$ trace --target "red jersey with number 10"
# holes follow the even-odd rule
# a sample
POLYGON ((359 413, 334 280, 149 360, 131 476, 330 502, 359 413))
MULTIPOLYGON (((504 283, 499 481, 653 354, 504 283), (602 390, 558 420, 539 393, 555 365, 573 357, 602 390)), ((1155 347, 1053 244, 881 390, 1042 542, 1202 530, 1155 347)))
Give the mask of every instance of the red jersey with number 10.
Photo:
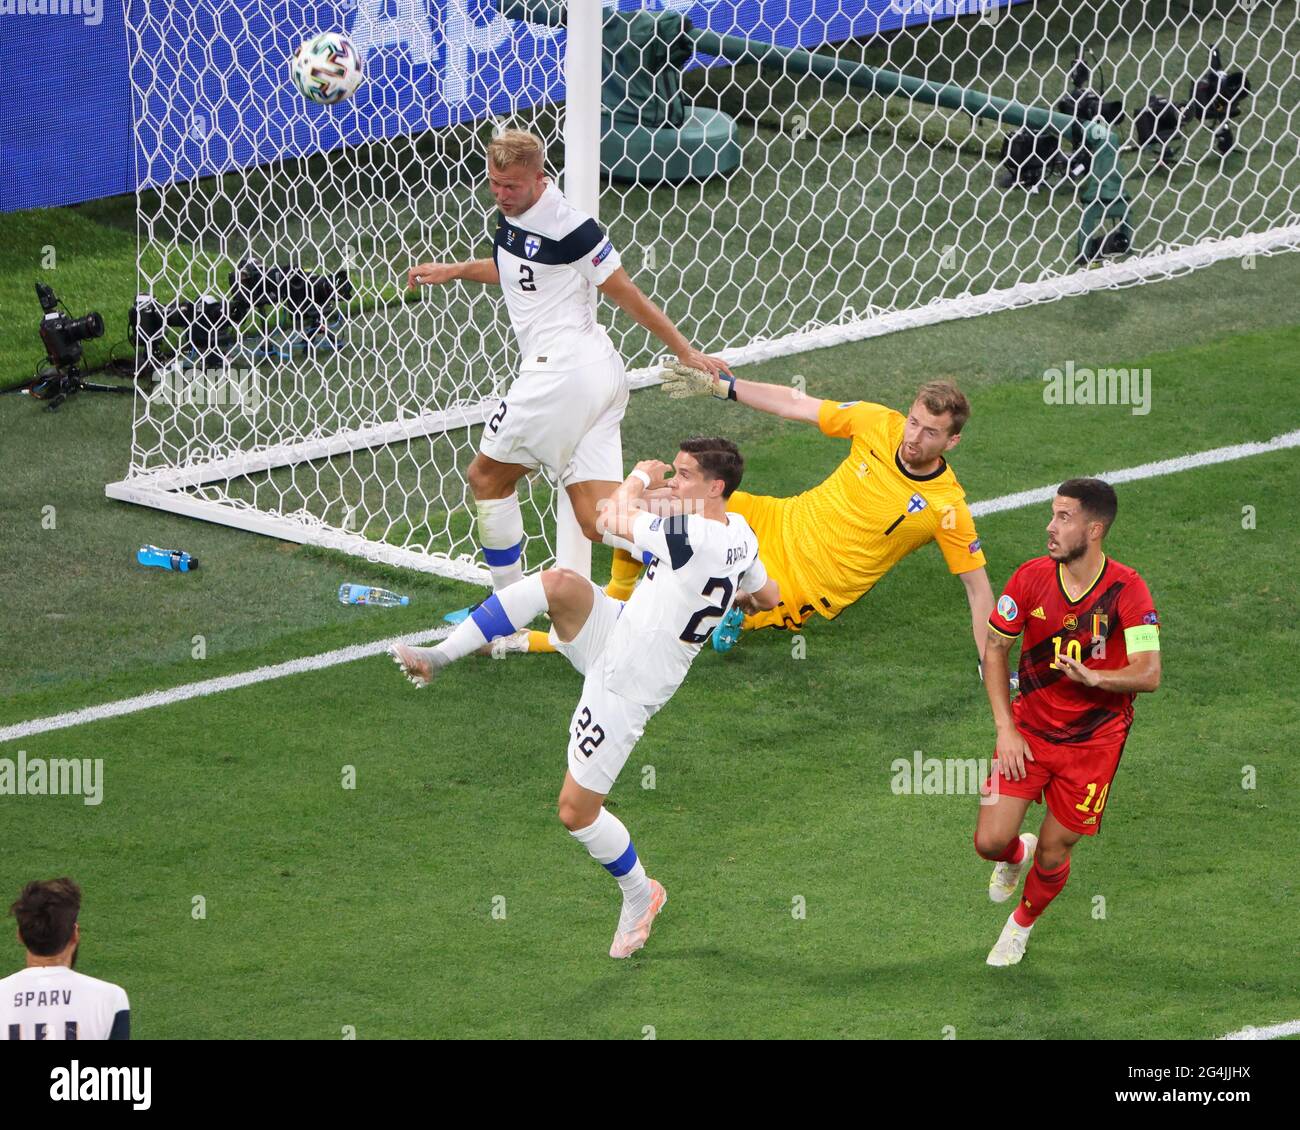
POLYGON ((990 627, 1010 639, 1024 632, 1019 664, 1019 696, 1012 706, 1017 728, 1052 742, 1066 744, 1124 740, 1132 721, 1134 695, 1088 687, 1069 678, 1055 660, 1062 653, 1081 661, 1087 668, 1113 670, 1129 665, 1124 630, 1144 625, 1158 626, 1159 620, 1147 585, 1135 570, 1105 556, 1095 581, 1076 600, 1070 600, 1061 581, 1061 566, 1047 555, 1023 563, 1010 578, 989 621, 990 627))

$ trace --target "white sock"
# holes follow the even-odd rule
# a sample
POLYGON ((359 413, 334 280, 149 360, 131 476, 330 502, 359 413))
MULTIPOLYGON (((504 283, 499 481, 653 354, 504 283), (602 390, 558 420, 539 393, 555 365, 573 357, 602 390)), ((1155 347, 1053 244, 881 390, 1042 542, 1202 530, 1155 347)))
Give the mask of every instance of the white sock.
POLYGON ((596 821, 587 827, 570 833, 584 845, 592 857, 615 876, 623 893, 623 906, 618 928, 621 932, 630 929, 648 910, 651 897, 649 880, 632 844, 629 833, 620 820, 602 807, 596 821))
POLYGON ((472 653, 491 640, 512 634, 529 623, 549 607, 542 580, 542 574, 538 572, 522 579, 516 583, 489 596, 448 637, 433 649, 447 662, 458 660, 472 653))
POLYGON ((523 578, 521 557, 524 534, 522 515, 517 494, 513 493, 502 499, 476 500, 479 539, 485 561, 492 575, 494 590, 499 591, 523 578))

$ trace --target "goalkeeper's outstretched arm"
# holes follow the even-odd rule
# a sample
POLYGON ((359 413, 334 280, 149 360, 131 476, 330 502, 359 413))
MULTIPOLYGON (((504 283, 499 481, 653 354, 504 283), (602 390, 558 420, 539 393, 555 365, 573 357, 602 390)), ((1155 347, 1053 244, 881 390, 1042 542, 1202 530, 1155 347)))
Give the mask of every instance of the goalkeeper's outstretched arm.
POLYGON ((732 399, 759 410, 788 419, 817 423, 822 400, 795 387, 742 380, 729 375, 718 376, 677 363, 662 371, 664 390, 674 399, 699 395, 711 395, 723 399, 732 399))

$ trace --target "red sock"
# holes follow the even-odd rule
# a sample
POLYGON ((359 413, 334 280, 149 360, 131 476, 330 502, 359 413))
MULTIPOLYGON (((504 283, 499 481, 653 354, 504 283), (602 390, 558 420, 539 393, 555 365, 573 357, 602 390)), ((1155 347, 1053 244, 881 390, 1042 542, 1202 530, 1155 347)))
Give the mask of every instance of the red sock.
POLYGON ((1024 854, 1024 845, 1018 834, 999 855, 986 855, 977 848, 977 853, 983 858, 996 862, 1006 862, 1014 864, 1022 862, 1024 854))
POLYGON ((1047 872, 1041 870, 1036 858, 1027 876, 1021 901, 1013 913, 1017 923, 1022 926, 1031 926, 1063 888, 1068 878, 1071 859, 1067 856, 1065 862, 1053 871, 1047 872))

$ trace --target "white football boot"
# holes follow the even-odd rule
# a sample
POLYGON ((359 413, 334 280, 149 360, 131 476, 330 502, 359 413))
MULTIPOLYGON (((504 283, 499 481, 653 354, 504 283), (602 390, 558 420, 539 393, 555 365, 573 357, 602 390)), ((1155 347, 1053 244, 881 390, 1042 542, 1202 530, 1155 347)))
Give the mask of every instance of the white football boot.
POLYGON ((489 646, 488 651, 493 659, 503 659, 512 654, 528 653, 530 644, 529 629, 521 629, 510 635, 502 636, 493 640, 489 646))
POLYGON ((420 648, 398 642, 389 648, 389 654, 408 680, 418 688, 426 687, 432 680, 440 669, 448 663, 441 654, 432 648, 420 648))
POLYGON ((1022 927, 1015 921, 1014 912, 1008 919, 997 941, 986 959, 986 963, 991 966, 1003 967, 1018 964, 1024 955, 1029 935, 1033 927, 1022 927))
POLYGON ((634 926, 628 931, 617 930, 610 951, 610 956, 614 958, 626 958, 643 947, 646 943, 654 920, 667 901, 666 891, 657 880, 650 879, 651 901, 646 911, 634 926))
POLYGON ((997 904, 1007 901, 1015 892, 1025 869, 1032 861, 1038 840, 1037 835, 1030 833, 1022 833, 1019 838, 1025 849, 1021 862, 1017 864, 1002 862, 996 863, 989 882, 989 899, 997 904))

